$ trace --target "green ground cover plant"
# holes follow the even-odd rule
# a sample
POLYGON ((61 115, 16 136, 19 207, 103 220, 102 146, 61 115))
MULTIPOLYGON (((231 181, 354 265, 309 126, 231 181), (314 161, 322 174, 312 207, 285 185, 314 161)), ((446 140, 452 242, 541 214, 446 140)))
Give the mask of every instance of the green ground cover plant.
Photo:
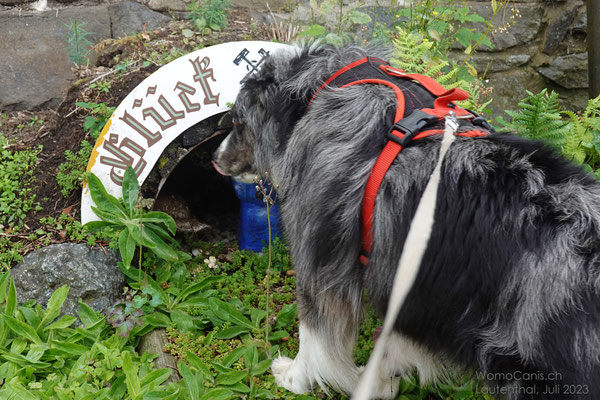
POLYGON ((0 133, 0 222, 5 228, 22 226, 27 213, 34 211, 39 211, 39 206, 36 201, 32 188, 38 155, 41 150, 40 148, 22 150, 14 149, 7 139, 0 133))

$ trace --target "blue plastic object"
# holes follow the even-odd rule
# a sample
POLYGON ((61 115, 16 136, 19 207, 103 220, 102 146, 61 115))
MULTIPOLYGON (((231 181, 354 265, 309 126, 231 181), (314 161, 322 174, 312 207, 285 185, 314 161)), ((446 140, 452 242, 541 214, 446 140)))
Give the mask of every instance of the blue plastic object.
MULTIPOLYGON (((268 244, 269 235, 268 228, 267 209, 265 203, 260 195, 257 198, 256 184, 239 182, 232 179, 233 188, 237 196, 241 201, 240 218, 238 229, 238 241, 240 249, 258 252, 262 251, 263 247, 268 244)), ((269 213, 271 224, 271 228, 272 240, 276 237, 281 237, 281 228, 279 220, 279 207, 277 202, 270 207, 269 213)))

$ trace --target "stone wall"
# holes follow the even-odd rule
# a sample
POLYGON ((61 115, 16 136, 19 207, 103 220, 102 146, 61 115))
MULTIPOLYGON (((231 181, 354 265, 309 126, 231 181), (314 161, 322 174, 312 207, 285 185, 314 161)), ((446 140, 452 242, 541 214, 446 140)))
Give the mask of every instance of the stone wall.
MULTIPOLYGON (((585 4, 582 0, 538 0, 532 1, 511 2, 503 15, 497 16, 496 27, 507 24, 507 30, 497 30, 491 35, 495 48, 480 47, 471 61, 493 90, 494 101, 491 106, 494 111, 499 112, 506 109, 515 109, 519 100, 526 96, 526 90, 537 92, 546 87, 559 93, 563 107, 574 110, 582 109, 586 106, 588 95, 588 80, 586 42, 587 24, 585 4), (510 19, 515 14, 511 8, 517 8, 516 18, 510 19)), ((470 3, 473 10, 487 19, 491 14, 490 1, 484 0, 470 3)), ((465 56, 458 48, 454 55, 457 59, 465 56)))
MULTIPOLYGON (((0 110, 54 107, 60 103, 60 96, 73 79, 64 47, 65 23, 75 17, 89 23, 88 30, 99 33, 98 39, 122 36, 144 26, 148 29, 167 22, 170 18, 155 11, 184 11, 191 0, 141 0, 137 3, 117 3, 113 0, 44 0, 32 2, 25 0, 0 0, 0 73, 0 110), (34 11, 47 1, 46 11, 34 11), (44 91, 51 95, 39 95, 44 91)), ((494 101, 490 107, 495 112, 516 108, 518 101, 526 96, 526 90, 537 92, 546 87, 559 92, 565 108, 576 110, 585 107, 587 96, 586 14, 584 0, 513 0, 495 21, 496 28, 492 34, 493 50, 482 45, 470 60, 492 88, 494 101)), ((309 0, 270 0, 269 5, 276 15, 284 19, 293 19, 296 23, 309 22, 310 14, 309 0)), ((244 7, 255 13, 258 20, 269 20, 273 15, 268 11, 265 0, 232 0, 234 6, 244 7)), ((478 0, 466 3, 478 14, 488 19, 492 12, 490 0, 478 0)), ((464 59, 463 49, 455 48, 452 56, 458 60, 464 59)), ((387 9, 382 3, 389 0, 368 0, 369 4, 387 9)), ((384 12, 387 18, 390 23, 390 14, 384 12)))

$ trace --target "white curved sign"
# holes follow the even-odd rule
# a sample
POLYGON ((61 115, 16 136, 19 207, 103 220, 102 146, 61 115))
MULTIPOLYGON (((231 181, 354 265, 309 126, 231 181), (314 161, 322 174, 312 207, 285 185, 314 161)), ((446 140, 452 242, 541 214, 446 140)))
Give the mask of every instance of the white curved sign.
MULTIPOLYGON (((96 142, 87 169, 100 179, 109 193, 121 198, 121 187, 124 170, 132 165, 141 184, 146 178, 166 147, 186 129, 215 114, 227 111, 235 99, 244 80, 259 69, 264 58, 272 51, 291 46, 278 43, 255 41, 225 43, 205 48, 181 57, 162 67, 137 86, 115 110, 96 142)), ((90 208, 93 204, 86 182, 83 187, 81 206, 81 219, 83 223, 99 219, 90 208)))

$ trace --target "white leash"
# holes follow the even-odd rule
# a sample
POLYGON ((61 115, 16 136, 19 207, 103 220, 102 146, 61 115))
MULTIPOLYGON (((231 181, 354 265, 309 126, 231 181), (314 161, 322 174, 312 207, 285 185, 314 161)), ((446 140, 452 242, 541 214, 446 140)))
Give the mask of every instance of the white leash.
POLYGON ((437 196, 441 173, 441 167, 447 151, 455 138, 455 133, 458 127, 456 115, 451 111, 445 118, 445 129, 437 163, 424 191, 409 230, 398 266, 391 292, 386 315, 381 333, 376 343, 372 354, 351 399, 356 400, 369 400, 373 384, 376 380, 380 364, 395 322, 406 297, 413 284, 418 272, 431 235, 434 219, 437 196))

